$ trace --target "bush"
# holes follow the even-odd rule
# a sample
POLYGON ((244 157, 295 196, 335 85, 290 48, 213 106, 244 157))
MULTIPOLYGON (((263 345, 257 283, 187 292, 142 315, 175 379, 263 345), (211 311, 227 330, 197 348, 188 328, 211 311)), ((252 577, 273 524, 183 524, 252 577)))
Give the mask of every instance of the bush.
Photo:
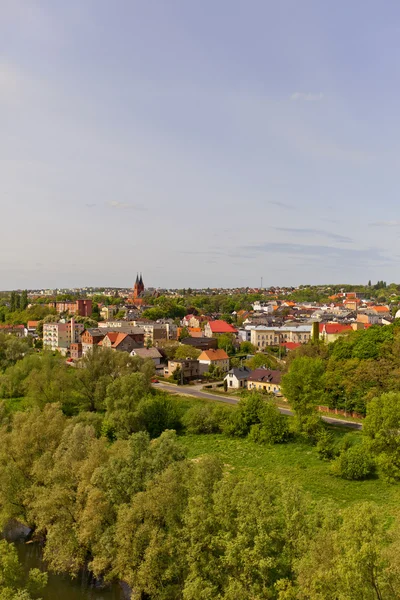
POLYGON ((337 452, 334 438, 333 434, 326 429, 322 429, 317 435, 317 441, 316 448, 320 458, 323 460, 331 460, 336 456, 337 452))
POLYGON ((151 438, 155 438, 161 435, 164 430, 168 429, 179 431, 182 425, 180 417, 180 412, 177 404, 175 400, 167 396, 161 395, 156 395, 145 398, 141 400, 135 412, 135 417, 137 421, 139 429, 147 430, 151 438))
POLYGON ((183 418, 183 423, 189 433, 193 433, 197 434, 202 433, 220 433, 223 429, 223 425, 229 417, 229 411, 226 407, 209 404, 205 404, 203 405, 191 407, 186 413, 183 418))
POLYGON ((258 443, 265 444, 269 444, 282 443, 286 442, 289 436, 288 418, 280 413, 276 406, 270 403, 265 402, 258 415, 260 422, 251 426, 249 436, 249 438, 258 443))
POLYGON ((332 464, 332 472, 336 475, 349 480, 361 480, 366 478, 374 472, 375 466, 373 459, 367 451, 364 445, 358 444, 342 452, 336 460, 332 464))
POLYGON ((262 393, 253 392, 247 395, 240 400, 237 410, 233 411, 230 419, 223 424, 223 432, 232 436, 243 437, 250 434, 252 440, 261 443, 280 443, 286 441, 289 436, 289 432, 288 421, 279 411, 275 405, 268 401, 262 393))

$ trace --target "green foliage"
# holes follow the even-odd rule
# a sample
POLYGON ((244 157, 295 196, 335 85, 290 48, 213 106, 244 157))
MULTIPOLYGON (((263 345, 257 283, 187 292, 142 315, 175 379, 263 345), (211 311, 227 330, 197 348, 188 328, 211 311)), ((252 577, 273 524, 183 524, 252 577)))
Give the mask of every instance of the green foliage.
POLYGON ((333 459, 337 452, 335 440, 334 435, 327 428, 323 428, 318 432, 317 437, 316 449, 321 459, 325 460, 329 460, 333 459))
POLYGON ((230 416, 231 410, 227 407, 209 403, 209 404, 203 403, 205 404, 196 405, 190 408, 185 414, 183 418, 183 424, 189 433, 201 433, 205 434, 214 433, 219 433, 223 431, 224 425, 230 416))
POLYGON ((265 399, 265 395, 257 392, 253 392, 241 398, 237 408, 231 412, 230 419, 222 423, 222 428, 228 435, 237 436, 245 436, 249 434, 250 438, 254 441, 267 444, 280 443, 287 441, 289 434, 289 430, 287 420, 272 403, 265 399))
POLYGON ((286 397, 295 413, 294 426, 296 432, 314 438, 320 428, 320 419, 316 412, 316 406, 321 403, 321 399, 324 391, 323 385, 324 365, 322 359, 302 356, 293 360, 290 365, 289 371, 282 377, 282 390, 285 397, 286 397))
POLYGON ((178 431, 182 428, 181 419, 181 414, 178 406, 174 399, 165 394, 159 394, 143 398, 140 402, 135 413, 139 429, 142 429, 148 432, 151 438, 158 437, 165 430, 169 429, 178 431))
POLYGON ((240 353, 247 354, 255 354, 257 350, 255 346, 250 342, 246 341, 245 341, 240 344, 240 353))
POLYGON ((336 475, 348 480, 361 480, 367 478, 374 472, 375 466, 374 462, 366 447, 361 444, 357 444, 341 452, 332 464, 332 472, 336 475))
POLYGON ((174 360, 183 360, 187 358, 193 359, 197 359, 200 355, 201 351, 194 347, 189 345, 181 344, 176 349, 174 358, 176 359, 174 360))
POLYGON ((367 407, 367 416, 364 422, 363 431, 369 449, 377 459, 377 463, 380 467, 382 473, 387 480, 392 481, 400 481, 400 393, 391 392, 382 395, 370 401, 367 407))
POLYGON ((47 584, 47 574, 37 569, 31 569, 26 577, 19 561, 17 551, 13 545, 4 540, 0 540, 0 600, 31 600, 39 595, 44 589, 47 584))
POLYGON ((234 334, 230 334, 226 333, 228 334, 222 334, 218 336, 217 340, 218 344, 218 348, 221 349, 225 350, 228 355, 233 355, 235 352, 235 338, 234 334))
POLYGON ((278 362, 271 353, 265 353, 257 352, 254 356, 244 362, 245 366, 249 368, 250 370, 254 370, 258 368, 264 367, 275 370, 278 369, 278 362))

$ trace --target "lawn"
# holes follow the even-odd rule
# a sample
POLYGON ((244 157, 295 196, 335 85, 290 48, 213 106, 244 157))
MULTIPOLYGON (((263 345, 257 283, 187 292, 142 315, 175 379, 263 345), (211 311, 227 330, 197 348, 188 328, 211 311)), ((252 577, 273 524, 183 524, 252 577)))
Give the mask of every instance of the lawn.
MULTIPOLYGON (((238 470, 245 469, 281 477, 285 479, 292 484, 298 484, 316 500, 325 499, 330 499, 336 502, 341 506, 364 500, 373 501, 388 508, 390 512, 398 507, 400 503, 400 485, 390 485, 378 478, 358 482, 344 480, 330 475, 330 464, 320 459, 315 448, 305 443, 297 442, 271 446, 263 446, 241 438, 231 438, 220 434, 206 435, 185 434, 180 437, 180 443, 187 448, 189 458, 194 458, 206 454, 218 454, 226 464, 238 470)), ((350 435, 356 443, 361 440, 361 433, 351 431, 350 435)), ((340 428, 334 428, 335 435, 339 437, 345 434, 340 428)))

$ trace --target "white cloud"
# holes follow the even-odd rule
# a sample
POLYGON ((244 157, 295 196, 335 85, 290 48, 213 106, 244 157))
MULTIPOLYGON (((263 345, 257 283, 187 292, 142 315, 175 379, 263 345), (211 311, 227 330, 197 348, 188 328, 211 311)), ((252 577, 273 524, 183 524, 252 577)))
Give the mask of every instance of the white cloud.
POLYGON ((380 221, 372 223, 370 223, 370 226, 389 227, 399 227, 400 225, 400 221, 398 220, 391 220, 387 221, 380 221))
POLYGON ((309 102, 313 102, 320 101, 322 100, 324 96, 322 92, 317 93, 305 92, 294 92, 291 96, 291 100, 296 101, 301 100, 309 102))

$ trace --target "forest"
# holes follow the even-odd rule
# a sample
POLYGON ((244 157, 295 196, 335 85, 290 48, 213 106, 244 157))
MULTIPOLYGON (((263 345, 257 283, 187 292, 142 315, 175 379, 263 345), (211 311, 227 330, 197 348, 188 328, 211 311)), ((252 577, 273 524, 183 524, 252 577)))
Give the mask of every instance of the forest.
MULTIPOLYGON (((48 570, 76 575, 81 569, 90 569, 99 580, 128 582, 134 600, 199 599, 326 599, 343 598, 388 600, 400 596, 400 536, 397 509, 384 510, 373 502, 351 502, 344 507, 333 500, 312 497, 297 484, 265 469, 236 468, 212 450, 189 459, 190 440, 196 437, 212 440, 217 435, 220 440, 249 440, 256 448, 303 446, 305 455, 313 451, 331 472, 331 477, 352 481, 353 487, 374 480, 396 487, 400 474, 400 445, 394 432, 400 428, 400 394, 394 391, 379 394, 368 402, 363 435, 355 441, 345 436, 338 441, 315 413, 316 394, 312 384, 325 370, 321 349, 312 349, 316 356, 297 356, 291 361, 284 384, 295 412, 294 419, 281 415, 271 399, 260 394, 246 393, 235 408, 171 396, 151 387, 153 364, 103 349, 87 356, 80 367, 69 367, 61 357, 20 346, 26 342, 6 335, 0 339, 1 376, 0 433, 0 519, 2 527, 11 521, 24 522, 43 545, 48 570), (304 360, 311 370, 298 386, 293 385, 295 371, 304 360)), ((18 573, 8 582, 9 598, 38 598, 45 583, 45 574, 31 573, 26 581, 18 584, 18 573)), ((7 566, 14 560, 12 546, 0 547, 0 576, 6 582, 7 566)))

